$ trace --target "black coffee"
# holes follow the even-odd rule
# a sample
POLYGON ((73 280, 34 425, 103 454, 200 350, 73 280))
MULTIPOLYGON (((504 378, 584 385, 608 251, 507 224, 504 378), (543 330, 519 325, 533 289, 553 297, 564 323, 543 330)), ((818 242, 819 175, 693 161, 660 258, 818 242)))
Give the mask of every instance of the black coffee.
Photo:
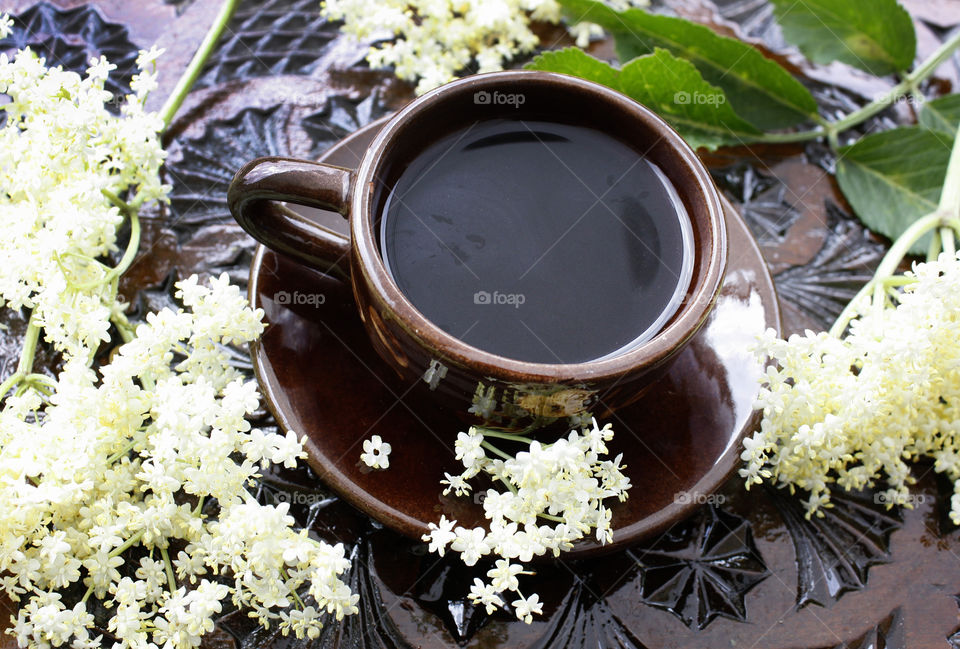
POLYGON ((604 133, 584 127, 536 121, 500 120, 479 122, 431 145, 403 171, 388 197, 381 223, 381 251, 389 271, 403 292, 423 315, 448 333, 480 349, 517 360, 550 363, 571 363, 599 359, 651 338, 676 309, 687 288, 692 267, 692 231, 683 206, 667 176, 632 147, 604 133))

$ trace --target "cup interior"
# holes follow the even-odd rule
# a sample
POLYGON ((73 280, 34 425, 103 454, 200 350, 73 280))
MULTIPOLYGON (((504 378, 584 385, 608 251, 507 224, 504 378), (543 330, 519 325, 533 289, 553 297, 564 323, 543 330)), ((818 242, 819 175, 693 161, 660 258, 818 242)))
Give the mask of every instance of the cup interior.
MULTIPOLYGON (((600 363, 631 355, 662 355, 671 347, 684 340, 701 324, 718 290, 725 258, 725 243, 721 206, 711 179, 689 146, 661 119, 635 101, 602 86, 571 77, 549 73, 507 72, 472 76, 426 94, 401 111, 378 139, 368 172, 373 177, 366 196, 367 234, 375 246, 379 247, 379 219, 384 212, 392 188, 409 165, 419 157, 430 144, 479 122, 494 120, 530 120, 582 126, 613 136, 659 167, 672 184, 686 213, 685 236, 689 236, 687 276, 680 281, 675 308, 648 336, 591 362, 600 363)), ((382 255, 377 254, 380 267, 384 266, 382 255)))

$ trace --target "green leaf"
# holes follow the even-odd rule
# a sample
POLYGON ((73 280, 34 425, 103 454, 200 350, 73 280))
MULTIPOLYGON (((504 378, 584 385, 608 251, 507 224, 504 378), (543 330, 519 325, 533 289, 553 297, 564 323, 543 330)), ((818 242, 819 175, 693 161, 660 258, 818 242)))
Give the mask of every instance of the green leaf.
POLYGON ((671 124, 693 148, 702 147, 712 149, 724 145, 737 145, 759 133, 753 126, 739 117, 728 103, 723 90, 707 83, 693 65, 675 57, 667 51, 659 48, 652 54, 634 59, 621 69, 619 79, 621 91, 657 113, 671 124))
POLYGON ((638 56, 651 53, 657 47, 665 49, 677 57, 688 60, 697 68, 706 81, 721 88, 738 114, 758 128, 766 130, 785 128, 817 116, 817 104, 811 93, 782 67, 774 61, 765 58, 759 50, 738 40, 721 36, 705 26, 679 18, 652 14, 634 8, 619 12, 596 0, 559 0, 573 20, 586 20, 597 23, 613 34, 621 62, 625 63, 638 56))
POLYGON ((776 17, 782 28, 785 39, 798 46, 805 56, 815 63, 824 64, 838 60, 879 76, 905 71, 911 67, 916 54, 916 35, 910 15, 896 0, 772 0, 776 17))
MULTIPOLYGON (((840 149, 837 165, 837 179, 843 193, 861 220, 871 229, 895 240, 914 221, 936 209, 951 152, 952 136, 917 126, 897 128, 869 135, 850 145, 840 149)), ((912 254, 925 254, 930 238, 924 238, 911 249, 912 254)))
POLYGON ((703 147, 711 149, 727 144, 738 145, 760 132, 738 116, 729 105, 723 90, 707 83, 694 66, 673 56, 666 50, 658 49, 652 54, 636 58, 619 70, 590 56, 576 47, 540 55, 525 67, 531 69, 570 74, 606 85, 627 95, 649 108, 669 122, 694 148, 703 147))
POLYGON ((619 71, 607 63, 589 55, 579 48, 571 47, 563 50, 548 51, 541 54, 525 66, 527 69, 548 71, 566 74, 593 81, 615 89, 619 89, 618 75, 619 71))
POLYGON ((924 104, 918 118, 920 125, 933 130, 945 133, 952 137, 956 134, 960 119, 960 94, 950 94, 924 104))

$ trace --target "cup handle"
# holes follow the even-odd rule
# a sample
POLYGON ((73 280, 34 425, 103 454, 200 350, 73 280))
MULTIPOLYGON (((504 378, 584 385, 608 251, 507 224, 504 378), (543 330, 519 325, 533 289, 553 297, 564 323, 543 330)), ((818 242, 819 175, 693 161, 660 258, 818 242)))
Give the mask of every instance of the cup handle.
POLYGON ((245 164, 236 174, 230 185, 227 198, 230 211, 246 232, 270 249, 289 256, 306 265, 348 280, 349 272, 350 241, 348 237, 327 228, 307 217, 278 205, 277 200, 320 209, 338 212, 346 218, 349 214, 354 172, 343 167, 283 157, 262 157, 245 164))

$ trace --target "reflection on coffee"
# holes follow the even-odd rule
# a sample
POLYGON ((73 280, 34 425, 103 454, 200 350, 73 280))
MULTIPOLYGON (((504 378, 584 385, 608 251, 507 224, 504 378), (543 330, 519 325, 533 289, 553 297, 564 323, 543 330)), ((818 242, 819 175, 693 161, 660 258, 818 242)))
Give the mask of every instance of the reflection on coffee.
POLYGON ((381 252, 389 272, 408 299, 428 319, 448 333, 479 349, 517 360, 547 363, 572 363, 594 360, 618 353, 652 337, 675 312, 686 293, 692 271, 693 238, 689 219, 674 187, 659 168, 631 146, 611 136, 586 127, 530 120, 493 120, 479 122, 434 142, 410 163, 392 186, 380 222, 381 252))

